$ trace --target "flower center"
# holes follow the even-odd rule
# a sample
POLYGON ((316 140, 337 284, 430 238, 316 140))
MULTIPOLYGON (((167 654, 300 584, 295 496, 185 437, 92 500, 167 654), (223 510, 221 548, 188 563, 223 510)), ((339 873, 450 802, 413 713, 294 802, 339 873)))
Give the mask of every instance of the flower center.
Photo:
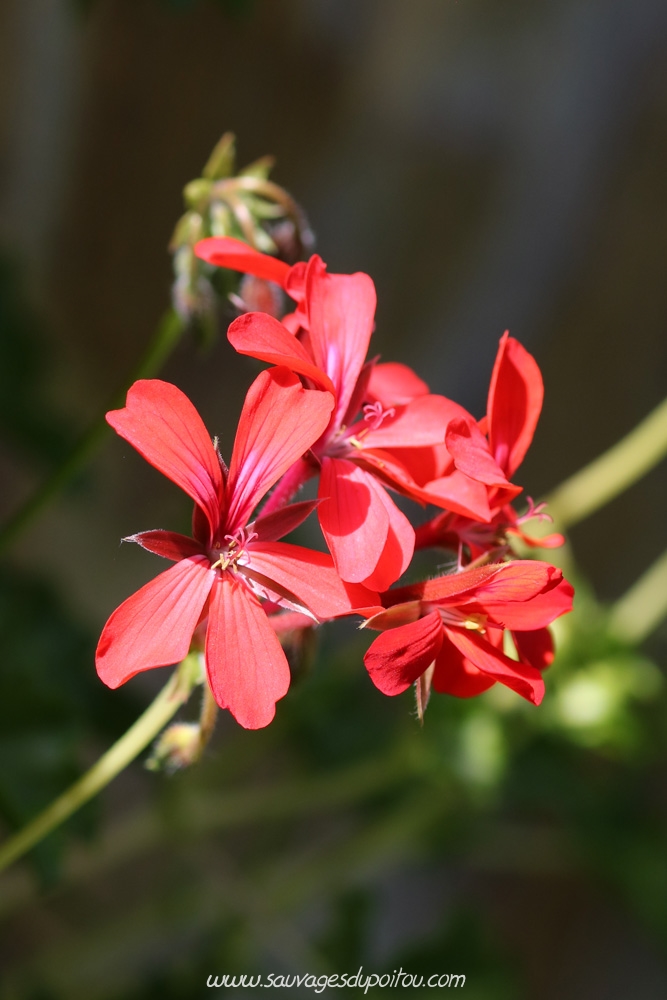
POLYGON ((244 527, 232 535, 225 535, 223 540, 224 544, 218 548, 214 549, 212 555, 212 568, 220 568, 222 572, 227 569, 234 569, 238 566, 246 565, 249 561, 248 544, 258 537, 257 533, 244 527))
MULTIPOLYGON (((343 457, 350 454, 351 449, 362 450, 364 446, 363 439, 371 431, 378 430, 385 420, 395 415, 395 407, 384 409, 381 403, 377 402, 363 405, 363 421, 366 425, 351 435, 350 428, 342 425, 327 444, 326 454, 330 457, 343 457)), ((353 426, 358 429, 360 422, 353 426)))
POLYGON ((444 608, 435 606, 430 610, 437 610, 444 625, 461 627, 471 631, 477 631, 483 635, 486 631, 486 626, 487 616, 476 613, 467 614, 462 610, 455 608, 444 608))

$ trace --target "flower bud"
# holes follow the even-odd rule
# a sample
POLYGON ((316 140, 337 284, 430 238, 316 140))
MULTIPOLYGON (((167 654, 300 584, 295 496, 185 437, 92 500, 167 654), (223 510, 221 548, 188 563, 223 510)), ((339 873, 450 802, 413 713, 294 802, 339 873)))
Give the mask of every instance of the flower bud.
POLYGON ((179 722, 171 725, 163 732, 154 745, 152 753, 145 763, 146 768, 153 771, 165 771, 169 773, 173 773, 196 762, 201 754, 201 740, 200 727, 198 723, 187 723, 179 722))

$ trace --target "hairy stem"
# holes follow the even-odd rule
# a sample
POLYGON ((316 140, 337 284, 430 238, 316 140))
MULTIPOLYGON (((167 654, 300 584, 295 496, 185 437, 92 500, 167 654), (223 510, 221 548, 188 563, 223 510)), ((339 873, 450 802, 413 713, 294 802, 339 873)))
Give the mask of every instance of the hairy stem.
POLYGON ((147 709, 122 737, 75 783, 26 826, 0 847, 0 872, 26 853, 100 791, 134 760, 155 737, 187 699, 198 674, 198 659, 196 654, 186 658, 174 672, 166 685, 147 709))
POLYGON ((638 480, 667 455, 667 398, 635 428, 615 445, 554 490, 548 498, 549 510, 559 528, 568 528, 578 523, 613 499, 638 480))
MULTIPOLYGON (((39 515, 42 510, 86 464, 95 453, 110 429, 102 415, 90 427, 80 439, 68 456, 0 528, 0 553, 39 515)), ((173 350, 184 330, 184 323, 174 310, 169 310, 162 320, 144 355, 127 381, 127 386, 138 379, 152 377, 158 372, 173 350)), ((109 408, 113 408, 123 402, 125 387, 112 398, 109 408)))

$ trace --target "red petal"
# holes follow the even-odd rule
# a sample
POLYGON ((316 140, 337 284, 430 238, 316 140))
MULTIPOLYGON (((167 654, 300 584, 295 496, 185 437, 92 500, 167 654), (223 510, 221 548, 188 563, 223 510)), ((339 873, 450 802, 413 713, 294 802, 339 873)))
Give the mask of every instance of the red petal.
POLYGON ((250 561, 247 568, 258 572, 298 598, 318 619, 323 620, 353 613, 366 614, 379 606, 381 602, 377 593, 360 584, 343 582, 336 571, 330 555, 287 543, 273 542, 253 542, 249 548, 250 561))
MULTIPOLYGON (((290 268, 284 285, 285 289, 289 296, 299 303, 303 301, 306 291, 306 279, 308 263, 303 261, 299 261, 290 268)), ((307 317, 301 315, 301 310, 296 310, 300 320, 307 317)))
POLYGON ((487 406, 490 450, 509 479, 523 460, 532 440, 542 407, 544 390, 540 370, 534 358, 513 338, 506 332, 501 339, 491 379, 487 406))
POLYGON ((406 365, 394 362, 390 362, 375 365, 371 374, 366 395, 367 400, 371 402, 379 401, 385 408, 408 403, 418 397, 428 395, 430 391, 426 383, 418 377, 414 371, 406 365))
POLYGON ((275 365, 283 365, 291 370, 311 379, 321 387, 335 393, 334 387, 327 374, 314 364, 313 359, 301 343, 282 323, 265 313, 251 312, 238 317, 230 326, 228 332, 228 340, 239 354, 251 356, 275 365))
POLYGON ((491 512, 488 499, 488 490, 484 484, 467 476, 459 470, 455 470, 451 473, 426 483, 419 491, 418 495, 425 502, 434 504, 454 513, 469 517, 477 521, 487 522, 491 520, 491 512))
POLYGON ((552 571, 562 578, 562 573, 544 562, 528 560, 511 560, 513 561, 496 566, 496 572, 476 588, 474 595, 475 600, 486 607, 492 603, 499 605, 508 602, 523 602, 535 597, 547 587, 552 579, 552 571))
POLYGON ((310 338, 315 362, 329 376, 335 387, 337 395, 335 421, 340 421, 346 412, 365 359, 374 323, 376 296, 374 284, 368 274, 338 275, 327 274, 319 258, 313 258, 309 264, 307 282, 307 296, 310 338))
POLYGON ((455 599, 460 600, 470 595, 475 595, 480 586, 502 570, 506 564, 490 564, 454 573, 402 587, 396 588, 383 595, 383 603, 388 607, 405 601, 420 600, 426 602, 442 602, 455 603, 455 599))
POLYGON ((384 419, 378 430, 371 430, 364 434, 362 441, 364 447, 377 448, 403 448, 424 447, 440 444, 445 440, 445 431, 453 413, 459 408, 443 396, 429 395, 421 396, 402 406, 395 406, 395 414, 384 419))
POLYGON ((242 727, 249 729, 262 728, 271 722, 275 714, 275 703, 287 693, 290 681, 289 666, 277 636, 259 602, 244 585, 226 573, 216 581, 211 601, 206 639, 206 663, 209 682, 216 701, 221 707, 229 710, 242 727))
POLYGON ((384 631, 415 622, 422 616, 422 603, 419 599, 397 604, 372 615, 363 623, 363 627, 367 627, 375 630, 384 631))
POLYGON ((126 408, 107 412, 106 421, 149 462, 184 490, 206 513, 212 536, 216 531, 219 523, 221 502, 224 495, 224 489, 221 468, 210 437, 196 409, 187 397, 175 385, 159 380, 140 380, 128 390, 126 408))
POLYGON ((253 523, 252 528, 257 534, 259 541, 269 542, 278 540, 288 534, 302 524, 313 510, 318 506, 320 502, 316 499, 298 502, 282 508, 267 515, 258 517, 253 523))
POLYGON ((488 442, 473 420, 456 420, 449 423, 445 439, 446 447, 453 459, 457 468, 466 475, 489 486, 505 486, 507 481, 502 469, 497 465, 490 452, 488 442))
POLYGON ((424 504, 430 503, 477 521, 489 521, 491 517, 487 487, 455 470, 444 445, 431 447, 384 449, 360 449, 357 462, 364 467, 371 469, 375 475, 402 494, 424 504), (434 479, 442 465, 442 452, 447 456, 447 462, 454 471, 434 479))
POLYGON ((438 612, 434 612, 413 623, 385 632, 375 639, 364 657, 364 662, 374 684, 381 691, 390 696, 402 693, 427 669, 437 656, 442 645, 444 636, 442 624, 438 612))
POLYGON ((448 639, 473 665, 493 679, 500 682, 535 704, 540 704, 544 694, 544 683, 540 672, 533 667, 511 659, 481 636, 468 630, 445 627, 444 630, 448 639))
POLYGON ((439 692, 462 698, 474 697, 486 691, 496 683, 494 679, 483 673, 450 642, 444 642, 441 650, 436 660, 432 680, 433 688, 439 692))
POLYGON ((318 510, 319 521, 337 570, 343 579, 352 582, 361 582, 367 579, 377 566, 385 547, 389 530, 390 520, 382 494, 383 490, 371 475, 347 460, 324 458, 322 466, 318 495, 321 500, 318 510))
POLYGON ((413 556, 415 545, 415 532, 407 518, 398 508, 386 491, 381 486, 379 496, 385 507, 389 520, 389 525, 386 542, 375 570, 363 581, 364 585, 380 592, 384 591, 394 583, 407 569, 413 556))
POLYGON ((574 589, 568 581, 562 579, 560 570, 551 566, 552 577, 542 592, 524 601, 509 602, 495 605, 490 601, 484 600, 484 610, 494 619, 509 628, 529 632, 545 627, 572 610, 572 603, 574 596, 574 589))
POLYGON ((554 660, 554 648, 553 639, 548 627, 531 631, 512 631, 512 636, 520 658, 524 662, 529 664, 540 670, 546 669, 554 660))
POLYGON ((454 469, 454 463, 445 446, 443 433, 442 444, 416 448, 394 448, 382 451, 383 456, 390 455, 394 462, 399 463, 402 468, 414 481, 418 486, 422 487, 426 484, 450 474, 454 469))
MULTIPOLYGON (((547 564, 523 563, 529 566, 541 565, 547 569, 549 579, 543 590, 529 597, 528 580, 525 581, 525 596, 514 599, 491 600, 480 589, 474 598, 491 618, 513 630, 528 631, 544 628, 560 616, 571 611, 574 592, 572 587, 567 580, 563 579, 561 571, 547 564)), ((516 585, 517 593, 521 592, 521 583, 517 578, 516 585)), ((508 563, 508 568, 520 563, 508 563)))
POLYGON ((126 537, 123 541, 134 542, 138 544, 148 551, 167 559, 174 561, 179 561, 188 557, 203 554, 201 544, 194 539, 175 532, 160 530, 152 530, 126 537))
POLYGON ((240 418, 232 455, 228 484, 229 508, 226 529, 231 533, 245 525, 254 508, 269 489, 310 447, 320 436, 327 425, 333 404, 331 393, 304 389, 297 376, 282 366, 262 372, 249 389, 240 418))
POLYGON ((182 560, 148 583, 117 608, 106 623, 99 641, 96 654, 96 668, 101 680, 110 687, 116 688, 141 671, 180 662, 188 653, 192 636, 214 581, 215 573, 206 557, 199 555, 182 560))
POLYGON ((196 256, 212 265, 252 274, 258 277, 275 282, 284 287, 291 269, 289 265, 271 256, 261 253, 242 241, 229 237, 211 237, 199 241, 194 248, 196 256))

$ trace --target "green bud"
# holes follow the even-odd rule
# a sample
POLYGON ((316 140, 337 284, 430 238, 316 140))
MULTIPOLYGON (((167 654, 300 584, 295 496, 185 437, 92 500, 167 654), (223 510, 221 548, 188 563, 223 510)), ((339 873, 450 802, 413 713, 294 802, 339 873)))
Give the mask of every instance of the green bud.
POLYGON ((238 172, 238 176, 251 176, 263 180, 267 180, 271 171, 275 164, 275 157, 268 155, 260 158, 248 165, 238 172))
POLYGON ((209 226, 211 235, 215 237, 221 237, 236 234, 236 228, 231 211, 227 205, 219 200, 211 204, 209 215, 209 226))
POLYGON ((163 770, 169 773, 173 773, 196 762, 201 754, 200 727, 198 723, 174 723, 163 732, 154 745, 152 754, 146 761, 145 765, 148 770, 159 771, 163 770))
POLYGON ((203 177, 214 180, 230 177, 234 173, 235 152, 235 135, 230 132, 226 132, 222 137, 217 144, 211 154, 202 172, 203 177))
POLYGON ((201 210, 205 208, 209 198, 212 186, 212 181, 204 178, 198 178, 188 183, 185 187, 183 192, 186 204, 192 208, 201 210))
POLYGON ((173 253, 177 251, 179 247, 186 245, 190 246, 203 237, 203 220, 201 215, 197 212, 188 211, 182 216, 177 223, 171 238, 169 245, 169 250, 173 253))

